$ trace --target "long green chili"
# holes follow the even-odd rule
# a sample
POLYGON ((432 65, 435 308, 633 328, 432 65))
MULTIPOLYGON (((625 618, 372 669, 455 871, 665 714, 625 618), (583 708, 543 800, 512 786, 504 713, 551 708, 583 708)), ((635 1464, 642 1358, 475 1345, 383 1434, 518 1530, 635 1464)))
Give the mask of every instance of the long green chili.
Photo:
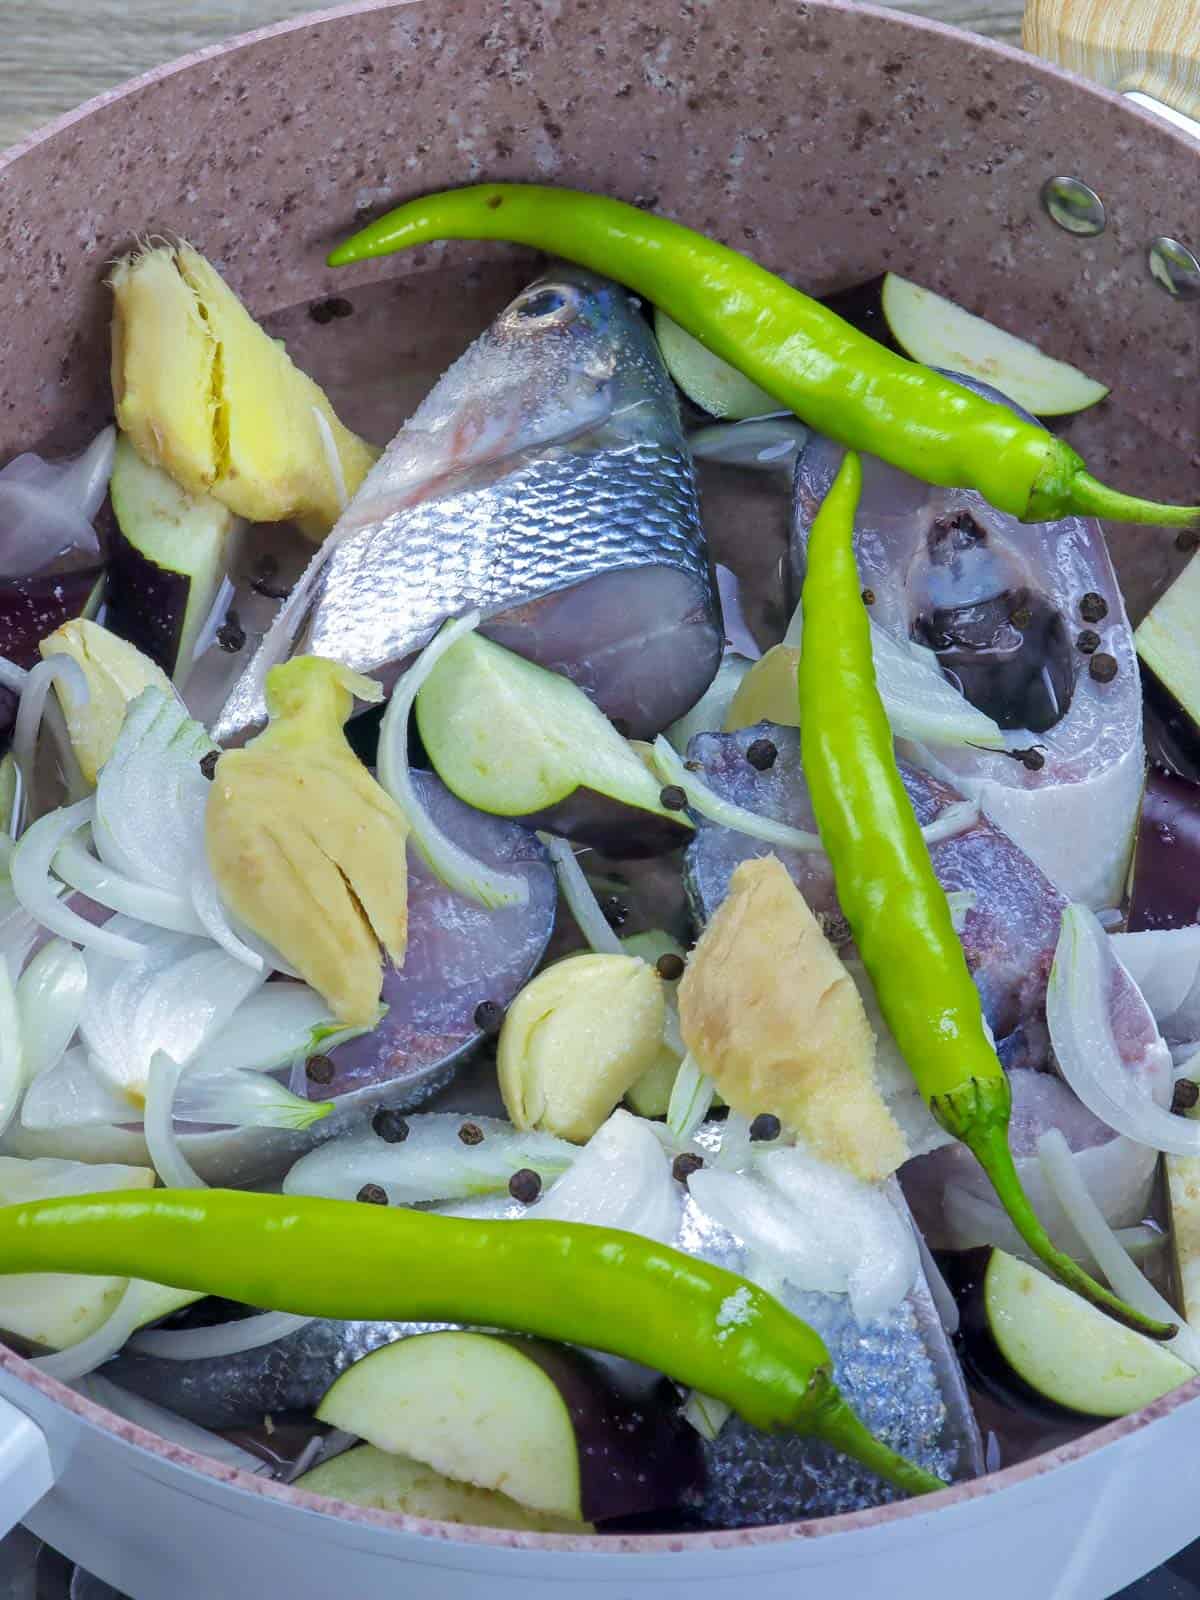
POLYGON ((1009 1146, 1011 1087, 985 1028, 980 999, 895 760, 893 738, 875 681, 869 629, 853 547, 853 522, 862 486, 859 457, 848 453, 812 527, 807 549, 799 687, 802 761, 822 842, 833 867, 838 897, 878 996, 880 1008, 936 1120, 976 1155, 1023 1240, 1063 1283, 1120 1320, 1155 1338, 1168 1338, 1177 1330, 1146 1318, 1097 1283, 1053 1243, 1024 1192, 1009 1146))
POLYGON ((201 1191, 136 1191, 57 1199, 0 1208, 0 1273, 63 1272, 127 1276, 214 1294, 263 1308, 337 1319, 460 1322, 535 1334, 636 1360, 725 1403, 759 1429, 807 1433, 824 1440, 911 1495, 932 1492, 946 1485, 877 1440, 857 1417, 834 1384, 829 1354, 819 1334, 749 1280, 633 1234, 592 1226, 546 1221, 486 1222, 349 1202, 210 1189, 201 1191))
POLYGON ((426 196, 400 207, 365 228, 330 253, 329 264, 339 266, 446 238, 503 239, 545 250, 615 278, 667 312, 675 321, 814 427, 853 449, 870 452, 926 482, 951 487, 974 487, 994 506, 1027 521, 1052 520, 1072 513, 1175 526, 1200 519, 1200 506, 1176 507, 1122 494, 1090 476, 1082 459, 1066 442, 935 372, 891 352, 747 257, 678 224, 603 196, 541 186, 491 183, 426 196))

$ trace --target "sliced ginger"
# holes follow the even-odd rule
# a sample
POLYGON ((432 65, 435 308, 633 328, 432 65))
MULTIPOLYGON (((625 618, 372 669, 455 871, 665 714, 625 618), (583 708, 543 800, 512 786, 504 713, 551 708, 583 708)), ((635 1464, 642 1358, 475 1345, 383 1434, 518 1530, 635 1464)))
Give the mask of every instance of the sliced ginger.
POLYGON ((161 245, 124 257, 113 271, 112 382, 118 422, 144 460, 164 469, 190 494, 210 493, 237 515, 256 522, 295 521, 310 538, 322 539, 341 513, 343 483, 338 482, 318 412, 328 428, 348 497, 354 494, 379 453, 340 422, 322 389, 294 365, 281 345, 260 327, 211 264, 189 244, 161 245))
POLYGON ((816 1155, 872 1181, 894 1172, 908 1156, 905 1139, 884 1101, 875 1078, 875 1038, 856 987, 801 894, 778 859, 770 856, 742 863, 734 873, 726 897, 695 948, 678 991, 681 1031, 688 1049, 732 1108, 751 1118, 765 1111, 777 1115, 816 1155))
POLYGON ((205 816, 208 859, 226 905, 252 930, 275 947, 348 1026, 369 1027, 377 1020, 382 974, 380 944, 398 967, 403 962, 407 936, 407 823, 404 815, 349 748, 342 729, 355 697, 375 698, 377 686, 341 665, 318 657, 299 657, 270 671, 266 680, 269 727, 243 749, 225 752, 219 759, 205 816))

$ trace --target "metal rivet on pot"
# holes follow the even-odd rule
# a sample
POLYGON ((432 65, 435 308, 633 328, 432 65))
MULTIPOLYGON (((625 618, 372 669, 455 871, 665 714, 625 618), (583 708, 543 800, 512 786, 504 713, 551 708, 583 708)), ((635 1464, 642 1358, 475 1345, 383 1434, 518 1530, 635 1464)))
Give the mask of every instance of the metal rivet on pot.
POLYGON ((1176 299, 1189 300, 1200 298, 1200 261, 1194 253, 1179 241, 1165 236, 1159 236, 1152 240, 1148 248, 1148 264, 1151 275, 1166 292, 1176 299))
POLYGON ((1106 225, 1105 207, 1099 196, 1086 184, 1074 177, 1058 175, 1047 179, 1041 188, 1041 201, 1044 209, 1054 222, 1067 231, 1077 235, 1092 236, 1102 233, 1106 225))

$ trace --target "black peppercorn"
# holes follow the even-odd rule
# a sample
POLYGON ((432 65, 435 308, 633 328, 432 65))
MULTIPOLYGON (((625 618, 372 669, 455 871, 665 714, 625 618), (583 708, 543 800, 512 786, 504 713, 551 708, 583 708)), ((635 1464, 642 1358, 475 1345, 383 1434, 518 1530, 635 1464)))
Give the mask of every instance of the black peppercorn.
POLYGON ((410 1130, 408 1122, 400 1112, 391 1108, 382 1108, 376 1111, 372 1119, 372 1128, 376 1135, 389 1144, 402 1143, 408 1138, 410 1130))
POLYGON ((335 1065, 329 1056, 321 1054, 315 1054, 307 1058, 305 1065, 305 1073, 309 1081, 319 1085, 327 1085, 334 1079, 336 1069, 335 1065))
POLYGON ((749 1135, 752 1142, 768 1142, 779 1138, 781 1131, 781 1123, 779 1117, 770 1113, 761 1113, 756 1116, 750 1124, 749 1135))
POLYGON ((1102 620, 1107 616, 1109 608, 1107 602, 1103 596, 1093 591, 1084 594, 1080 602, 1080 615, 1085 622, 1094 623, 1102 620))
POLYGON ((512 1197, 523 1204, 529 1205, 536 1201, 540 1194, 542 1186, 542 1181, 538 1173, 532 1169, 523 1168, 514 1172, 509 1180, 508 1191, 512 1197))
POLYGON ((675 1158, 672 1165, 672 1174, 675 1180, 682 1184, 686 1184, 691 1175, 702 1168, 704 1164, 702 1157, 686 1151, 675 1158))
POLYGON ((1105 683, 1111 682, 1116 676, 1118 671, 1118 663, 1113 656, 1105 652, 1097 652, 1091 656, 1089 663, 1089 672, 1092 678, 1098 682, 1105 683))
POLYGON ((681 811, 687 807, 687 797, 685 792, 679 785, 668 785, 660 791, 660 803, 666 810, 681 811))
POLYGON ((199 767, 204 777, 210 781, 214 779, 217 765, 221 752, 216 749, 205 754, 199 761, 199 767))
POLYGON ((1177 1115, 1181 1115, 1192 1109, 1200 1099, 1200 1085, 1189 1079, 1181 1078, 1174 1085, 1171 1107, 1171 1111, 1177 1115))
POLYGON ((483 1130, 475 1122, 463 1122, 458 1131, 458 1137, 463 1144, 469 1146, 476 1146, 483 1142, 484 1138, 483 1130))
POLYGON ((875 593, 870 587, 862 589, 861 596, 864 605, 869 607, 875 603, 876 599, 875 593))
POLYGON ((1083 653, 1089 655, 1094 654, 1098 649, 1101 642, 1100 635, 1092 629, 1086 629, 1081 631, 1077 637, 1076 646, 1083 653))
POLYGON ((489 999, 478 1003, 473 1015, 475 1025, 485 1036, 494 1037, 499 1034, 504 1021, 505 1013, 504 1007, 496 1001, 489 999))
POLYGON ((776 745, 769 738, 757 738, 747 748, 746 757, 750 764, 758 771, 767 771, 775 764, 778 753, 776 745))
POLYGON ((673 952, 665 952, 657 959, 656 968, 659 976, 666 981, 673 982, 681 978, 685 969, 685 964, 683 959, 673 952))
POLYGON ((387 1193, 379 1184, 367 1183, 360 1188, 356 1195, 356 1199, 360 1202, 381 1205, 388 1205, 387 1193))

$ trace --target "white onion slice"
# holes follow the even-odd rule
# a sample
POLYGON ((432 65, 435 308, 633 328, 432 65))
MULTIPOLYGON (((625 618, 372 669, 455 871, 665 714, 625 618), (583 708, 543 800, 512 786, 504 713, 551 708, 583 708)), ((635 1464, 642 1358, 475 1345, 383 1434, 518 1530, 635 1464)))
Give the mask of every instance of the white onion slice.
MULTIPOLYGON (((1111 1028, 1108 987, 1113 959, 1108 938, 1093 913, 1086 907, 1075 903, 1065 909, 1047 993, 1047 1020, 1053 1049, 1063 1077, 1088 1109, 1113 1129, 1140 1144, 1176 1155, 1200 1155, 1200 1123, 1179 1117, 1157 1104, 1123 1064, 1111 1028)), ((1165 1070, 1169 1076, 1169 1052, 1160 1044, 1165 1070)))
POLYGON ((333 1108, 333 1101, 311 1101, 294 1093, 268 1074, 241 1070, 198 1072, 190 1066, 181 1072, 173 1102, 173 1116, 176 1121, 244 1127, 253 1126, 302 1131, 329 1114, 333 1108))
POLYGON ((660 735, 654 742, 652 758, 654 767, 664 784, 679 787, 683 792, 691 808, 714 823, 785 849, 801 851, 818 851, 822 848, 819 836, 758 815, 719 796, 691 772, 664 736, 660 735))
POLYGON ((19 902, 40 925, 77 944, 127 962, 140 961, 146 953, 145 945, 87 921, 58 900, 58 888, 51 879, 50 867, 61 845, 72 833, 93 819, 95 801, 90 798, 47 814, 31 825, 18 841, 10 863, 12 888, 19 902))
POLYGON ((141 1114, 140 1109, 130 1097, 116 1089, 92 1067, 84 1050, 72 1046, 54 1066, 44 1071, 30 1083, 21 1105, 21 1125, 32 1131, 50 1131, 69 1128, 104 1127, 136 1122, 141 1114))
POLYGON ((90 692, 85 674, 77 662, 67 656, 55 655, 39 662, 29 671, 19 703, 12 739, 12 750, 28 805, 32 787, 37 740, 50 689, 57 682, 68 695, 76 708, 85 707, 90 699, 90 692))
POLYGON ((790 473, 800 448, 808 437, 809 429, 790 412, 780 412, 730 423, 717 423, 698 428, 688 436, 689 448, 694 458, 747 469, 762 469, 790 473))
POLYGON ((152 1165, 166 1187, 178 1189, 201 1189, 207 1186, 183 1155, 174 1131, 173 1104, 181 1072, 180 1065, 164 1054, 159 1052, 151 1062, 147 1081, 144 1111, 144 1136, 152 1165))
POLYGON ((657 1137, 646 1122, 619 1108, 595 1133, 567 1171, 526 1215, 568 1222, 588 1223, 635 1233, 662 1243, 673 1243, 677 1235, 683 1193, 671 1174, 671 1165, 657 1137))
POLYGON ((0 685, 8 689, 19 696, 23 693, 27 683, 29 675, 28 669, 23 668, 5 658, 0 657, 0 685))
POLYGON ((666 1118, 667 1127, 680 1143, 686 1143, 704 1121, 715 1097, 716 1087, 712 1079, 704 1074, 692 1055, 688 1052, 682 1059, 673 1083, 666 1118))
POLYGON ((722 1126, 720 1146, 714 1164, 721 1170, 740 1170, 749 1163, 751 1155, 750 1119, 743 1114, 730 1110, 722 1126))
POLYGON ((227 1070, 276 1071, 321 1049, 328 1049, 363 1030, 340 1029, 323 998, 307 985, 292 983, 271 983, 253 994, 238 1007, 223 1028, 207 1040, 190 1063, 189 1075, 227 1070))
POLYGON ((56 853, 52 864, 55 874, 72 888, 84 894, 97 904, 154 926, 178 932, 200 935, 206 930, 188 900, 174 891, 151 887, 119 872, 100 861, 76 838, 68 837, 56 853))
POLYGON ((927 845, 932 845, 956 836, 970 828, 979 819, 980 811, 977 801, 967 799, 949 805, 935 818, 920 830, 927 845))
POLYGON ((139 1333, 131 1340, 130 1349, 168 1361, 199 1360, 233 1356, 274 1343, 308 1325, 314 1318, 288 1313, 268 1312, 212 1326, 177 1330, 151 1330, 139 1333))
POLYGON ((0 1133, 7 1129, 19 1107, 26 1080, 25 1063, 20 1014, 17 993, 6 964, 0 961, 0 1133))
POLYGON ((943 1275, 918 1226, 912 1221, 912 1228, 920 1259, 921 1266, 935 1308, 947 1337, 953 1338, 958 1332, 961 1320, 958 1304, 943 1275))
POLYGON ((492 1194, 505 1194, 512 1174, 523 1167, 535 1170, 546 1184, 563 1174, 579 1156, 578 1147, 547 1133, 520 1131, 501 1119, 438 1112, 408 1116, 409 1135, 403 1142, 388 1143, 371 1130, 332 1139, 299 1158, 282 1183, 284 1193, 353 1200, 365 1182, 382 1186, 391 1204, 417 1204, 435 1201, 464 1200, 492 1194), (478 1144, 464 1144, 458 1134, 466 1120, 476 1125, 484 1137, 478 1144))
POLYGON ((412 783, 408 760, 408 733, 411 710, 419 690, 446 651, 478 625, 481 615, 475 611, 443 626, 395 685, 381 726, 376 769, 380 783, 402 809, 411 827, 413 842, 439 880, 457 892, 490 909, 527 904, 529 891, 526 877, 492 868, 469 854, 438 826, 421 802, 412 783))
MULTIPOLYGON (((929 745, 975 745, 990 749, 1004 749, 1005 736, 996 722, 971 704, 944 676, 933 652, 913 641, 898 640, 871 620, 870 635, 876 682, 894 737, 929 745)), ((793 648, 801 648, 803 627, 802 608, 798 605, 782 641, 793 648)))
POLYGON ((1200 1032, 1200 925, 1110 935, 1113 950, 1142 993, 1160 1028, 1172 1040, 1193 1041, 1200 1032))
POLYGON ((93 834, 97 851, 104 863, 138 881, 190 900, 192 869, 203 851, 204 815, 212 785, 200 769, 200 760, 216 748, 205 729, 191 718, 174 694, 150 685, 130 703, 112 753, 98 776, 93 834))
POLYGON ((732 1412, 732 1408, 724 1402, 693 1389, 682 1410, 683 1418, 708 1442, 715 1441, 732 1412))
POLYGON ((581 867, 569 841, 540 831, 538 837, 549 854, 555 870, 560 890, 587 944, 594 952, 608 954, 625 954, 622 942, 605 917, 581 867))
POLYGON ((53 1067, 60 1061, 77 1029, 86 997, 87 979, 86 963, 81 953, 66 941, 56 939, 47 943, 33 958, 16 984, 16 997, 20 1020, 20 1032, 24 1058, 24 1079, 26 1083, 53 1067))
POLYGON ((1064 1211, 1091 1252, 1114 1293, 1148 1317, 1179 1325, 1179 1332, 1166 1346, 1196 1371, 1200 1371, 1200 1336, 1147 1280, 1118 1241, 1077 1172, 1071 1152, 1060 1129, 1048 1129, 1038 1142, 1038 1160, 1064 1211))
POLYGON ((330 425, 321 408, 313 404, 311 408, 321 442, 322 448, 338 499, 339 517, 345 511, 350 499, 340 458, 330 425))
POLYGON ((190 900, 193 911, 204 932, 226 953, 255 972, 265 974, 266 966, 263 956, 244 942, 233 929, 220 898, 219 889, 205 854, 201 853, 193 868, 190 887, 190 900))

